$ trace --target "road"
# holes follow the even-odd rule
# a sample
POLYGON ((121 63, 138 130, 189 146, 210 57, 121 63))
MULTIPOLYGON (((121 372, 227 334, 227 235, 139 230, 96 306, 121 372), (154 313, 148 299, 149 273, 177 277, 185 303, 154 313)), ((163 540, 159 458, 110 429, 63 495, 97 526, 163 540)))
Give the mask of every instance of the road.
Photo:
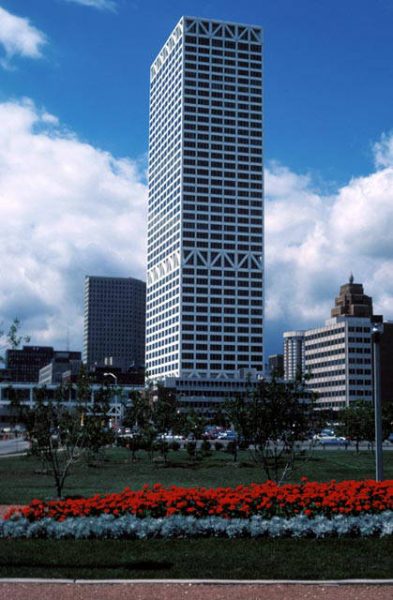
POLYGON ((12 454, 16 454, 26 452, 30 447, 30 443, 21 437, 7 440, 0 440, 0 456, 6 456, 12 454))

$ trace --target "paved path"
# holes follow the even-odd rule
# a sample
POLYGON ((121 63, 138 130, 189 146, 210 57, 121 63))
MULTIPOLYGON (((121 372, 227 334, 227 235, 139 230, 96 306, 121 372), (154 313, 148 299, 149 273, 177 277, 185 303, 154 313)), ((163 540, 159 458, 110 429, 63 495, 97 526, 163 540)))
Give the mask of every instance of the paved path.
POLYGON ((307 585, 291 584, 257 584, 253 583, 237 584, 153 583, 140 582, 136 583, 96 584, 58 583, 0 583, 0 600, 155 600, 199 600, 203 599, 216 600, 392 600, 393 594, 393 586, 385 585, 352 585, 312 584, 307 585))

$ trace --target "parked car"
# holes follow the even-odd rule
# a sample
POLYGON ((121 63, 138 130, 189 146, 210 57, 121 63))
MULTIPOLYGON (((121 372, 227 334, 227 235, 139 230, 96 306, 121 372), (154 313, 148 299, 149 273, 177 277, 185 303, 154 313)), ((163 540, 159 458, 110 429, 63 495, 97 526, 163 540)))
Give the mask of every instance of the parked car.
POLYGON ((346 437, 342 436, 336 436, 333 432, 326 433, 322 432, 319 434, 315 434, 313 437, 314 441, 318 442, 321 446, 334 445, 338 445, 340 446, 349 445, 349 441, 346 437))
POLYGON ((218 440, 235 441, 237 440, 238 436, 236 432, 231 430, 227 430, 223 432, 220 432, 217 437, 218 440))
POLYGON ((184 440, 184 436, 175 434, 174 434, 170 432, 168 433, 157 434, 157 441, 164 441, 169 443, 174 442, 180 442, 184 440))

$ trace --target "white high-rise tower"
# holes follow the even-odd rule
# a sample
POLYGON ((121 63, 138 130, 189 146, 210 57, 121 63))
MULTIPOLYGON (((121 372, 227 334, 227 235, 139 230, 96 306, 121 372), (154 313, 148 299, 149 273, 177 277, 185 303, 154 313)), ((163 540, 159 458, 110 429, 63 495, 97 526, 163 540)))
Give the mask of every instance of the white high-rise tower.
POLYGON ((156 379, 171 377, 213 379, 243 379, 247 372, 261 373, 263 366, 263 171, 262 136, 262 36, 260 27, 196 18, 182 17, 151 67, 150 109, 148 244, 146 365, 149 377, 156 379))

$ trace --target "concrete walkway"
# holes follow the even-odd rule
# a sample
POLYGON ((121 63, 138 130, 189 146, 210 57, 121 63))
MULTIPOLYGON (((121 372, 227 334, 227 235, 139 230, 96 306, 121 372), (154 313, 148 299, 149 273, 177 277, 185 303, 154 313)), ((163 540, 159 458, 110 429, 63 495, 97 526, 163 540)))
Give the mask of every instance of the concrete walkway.
POLYGON ((63 580, 38 582, 26 580, 12 581, 0 580, 0 600, 131 600, 199 600, 203 599, 214 600, 369 600, 393 600, 393 583, 356 583, 322 582, 318 583, 258 582, 205 582, 185 581, 181 583, 168 581, 157 582, 143 581, 101 582, 86 582, 63 580))

